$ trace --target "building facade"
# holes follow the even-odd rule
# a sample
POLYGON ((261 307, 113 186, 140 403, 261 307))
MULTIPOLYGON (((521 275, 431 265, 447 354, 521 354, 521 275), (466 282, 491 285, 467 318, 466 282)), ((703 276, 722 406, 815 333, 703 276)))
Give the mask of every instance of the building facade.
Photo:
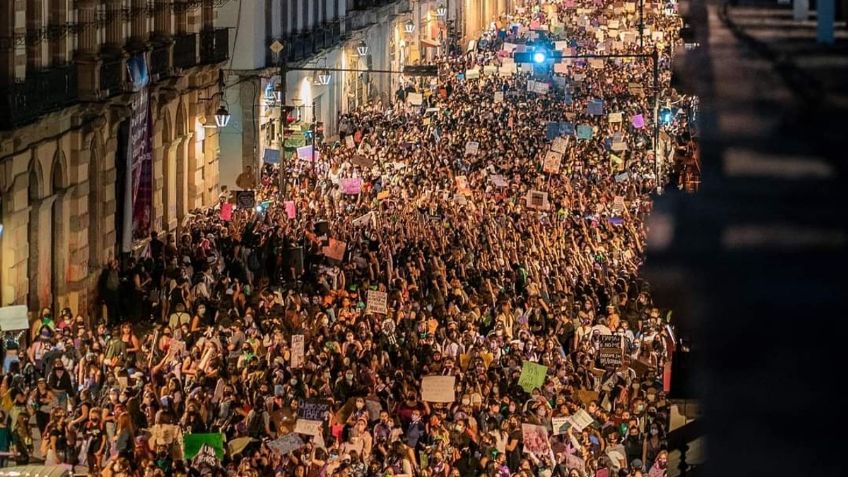
POLYGON ((438 7, 452 8, 451 19, 457 19, 461 0, 442 1, 430 0, 263 0, 225 5, 217 17, 222 24, 233 26, 231 73, 225 89, 225 98, 233 118, 230 127, 221 130, 221 186, 237 189, 236 178, 250 170, 256 177, 264 160, 271 162, 279 160, 280 151, 303 145, 303 134, 287 133, 284 148, 280 112, 280 62, 286 61, 286 105, 290 107, 295 129, 322 128, 325 138, 332 139, 337 133, 338 115, 365 104, 390 104, 403 82, 411 80, 398 73, 379 73, 374 70, 401 72, 404 65, 426 62, 436 54, 447 36, 449 14, 438 15, 438 7), (320 71, 303 71, 298 68, 327 69, 330 79, 328 85, 317 81, 320 71), (281 51, 271 47, 275 42, 284 47, 281 51))
POLYGON ((94 284, 107 261, 141 251, 151 231, 175 231, 192 209, 214 202, 218 196, 218 130, 209 127, 220 104, 219 81, 229 53, 229 31, 216 26, 216 10, 229 0, 48 0, 40 1, 0 0, 0 185, 2 234, 0 238, 0 297, 2 305, 27 304, 31 310, 41 307, 70 307, 83 313, 95 310, 94 284))

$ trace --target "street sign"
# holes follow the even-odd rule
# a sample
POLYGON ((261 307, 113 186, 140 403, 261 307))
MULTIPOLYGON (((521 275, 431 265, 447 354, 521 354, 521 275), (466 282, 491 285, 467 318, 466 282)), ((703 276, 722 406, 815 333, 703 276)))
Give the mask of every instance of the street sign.
POLYGON ((438 76, 438 65, 405 65, 403 68, 403 74, 413 76, 438 76))

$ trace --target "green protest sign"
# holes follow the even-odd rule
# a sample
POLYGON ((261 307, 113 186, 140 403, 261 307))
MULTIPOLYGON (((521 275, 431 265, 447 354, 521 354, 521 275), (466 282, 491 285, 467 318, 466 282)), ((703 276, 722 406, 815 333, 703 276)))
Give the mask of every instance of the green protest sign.
POLYGON ((196 433, 194 434, 185 434, 183 437, 183 447, 185 459, 192 459, 200 450, 203 445, 206 444, 213 448, 218 459, 221 460, 225 456, 223 434, 219 433, 196 433))
POLYGON ((535 388, 540 388, 544 383, 548 367, 528 361, 524 361, 518 384, 527 392, 531 392, 535 388))

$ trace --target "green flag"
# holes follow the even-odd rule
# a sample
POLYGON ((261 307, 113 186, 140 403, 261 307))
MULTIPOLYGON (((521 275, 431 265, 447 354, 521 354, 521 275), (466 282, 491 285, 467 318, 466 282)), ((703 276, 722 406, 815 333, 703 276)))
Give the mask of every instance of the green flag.
POLYGON ((213 448, 218 459, 222 460, 225 454, 223 433, 196 433, 194 434, 185 434, 183 437, 183 448, 186 461, 192 459, 200 450, 203 445, 206 444, 213 448))

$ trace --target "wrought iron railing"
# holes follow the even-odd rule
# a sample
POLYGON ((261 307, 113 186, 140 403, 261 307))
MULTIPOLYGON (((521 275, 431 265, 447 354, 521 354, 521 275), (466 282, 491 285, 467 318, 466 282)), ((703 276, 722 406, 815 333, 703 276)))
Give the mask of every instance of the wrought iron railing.
POLYGON ((229 30, 226 28, 218 28, 201 31, 200 55, 202 64, 212 64, 224 62, 229 58, 229 30))
POLYGON ((31 123, 46 113, 66 107, 74 103, 78 97, 76 68, 69 65, 38 71, 29 72, 23 81, 13 83, 6 87, 0 88, 0 130, 6 130, 22 126, 31 123))
POLYGON ((176 68, 189 68, 197 65, 198 61, 197 54, 197 34, 192 33, 175 36, 173 48, 173 66, 176 68))

